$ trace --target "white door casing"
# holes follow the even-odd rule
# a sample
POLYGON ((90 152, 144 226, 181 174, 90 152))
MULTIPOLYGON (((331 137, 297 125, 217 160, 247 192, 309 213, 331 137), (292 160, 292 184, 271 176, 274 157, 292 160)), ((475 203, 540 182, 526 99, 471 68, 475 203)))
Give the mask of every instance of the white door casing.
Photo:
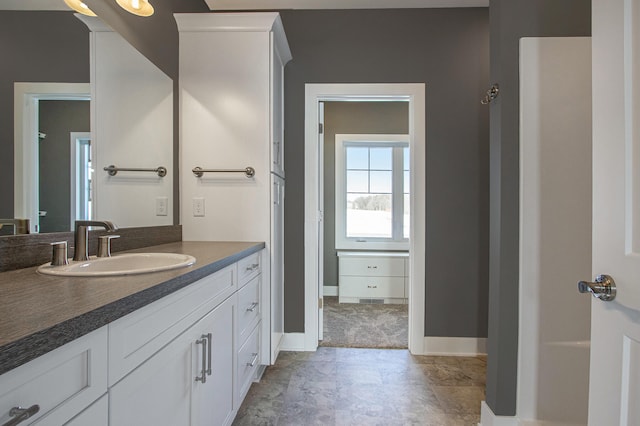
POLYGON ((590 384, 589 399, 589 425, 640 425, 640 283, 640 150, 640 27, 640 0, 594 0, 592 4, 593 94, 593 250, 592 254, 593 274, 607 274, 612 276, 617 286, 617 295, 614 301, 604 302, 594 298, 592 304, 590 384))
POLYGON ((319 179, 320 173, 318 169, 318 106, 321 101, 340 101, 356 99, 362 101, 387 100, 405 100, 409 102, 409 128, 411 157, 410 171, 411 215, 410 263, 409 304, 409 351, 414 354, 423 354, 425 349, 424 325, 425 311, 425 219, 426 215, 425 166, 419 162, 425 158, 425 83, 390 83, 388 84, 306 84, 305 89, 305 228, 304 232, 305 248, 305 319, 304 350, 313 351, 318 347, 319 325, 319 310, 318 306, 319 290, 319 260, 318 223, 319 219, 318 198, 319 179))
POLYGON ((319 124, 318 129, 318 211, 318 292, 319 299, 318 314, 318 340, 323 340, 324 327, 323 329, 324 307, 323 291, 324 287, 324 194, 324 106, 324 102, 318 102, 318 120, 319 124))

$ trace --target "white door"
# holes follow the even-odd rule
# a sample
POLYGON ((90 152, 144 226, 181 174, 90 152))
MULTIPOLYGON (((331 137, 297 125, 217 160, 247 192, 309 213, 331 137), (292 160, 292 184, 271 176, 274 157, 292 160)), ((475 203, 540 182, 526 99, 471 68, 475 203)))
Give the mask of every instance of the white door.
POLYGON ((592 28, 593 82, 593 273, 612 275, 618 289, 614 301, 603 301, 594 298, 592 302, 592 321, 589 408, 589 425, 596 426, 620 425, 640 425, 640 308, 640 37, 640 0, 593 0, 592 28))

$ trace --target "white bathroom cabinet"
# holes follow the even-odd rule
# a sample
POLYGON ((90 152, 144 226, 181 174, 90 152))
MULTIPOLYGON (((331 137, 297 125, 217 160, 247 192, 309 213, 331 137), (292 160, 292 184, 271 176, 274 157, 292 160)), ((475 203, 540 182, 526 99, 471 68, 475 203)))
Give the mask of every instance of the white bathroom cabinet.
POLYGON ((408 282, 408 252, 370 252, 339 251, 339 303, 370 303, 380 301, 384 303, 407 303, 408 294, 407 290, 408 282))
POLYGON ((214 309, 203 318, 180 335, 168 345, 113 387, 110 391, 110 425, 140 425, 144 424, 163 425, 229 425, 234 418, 233 395, 233 339, 235 298, 231 297, 214 309))
POLYGON ((10 420, 9 413, 12 407, 29 407, 37 403, 41 409, 26 424, 45 426, 124 426, 128 425, 181 426, 222 426, 231 424, 251 384, 258 377, 261 352, 263 250, 249 255, 222 269, 112 322, 107 325, 0 376, 0 425, 10 420))
POLYGON ((283 227, 285 183, 283 133, 283 106, 284 66, 292 58, 278 12, 257 13, 191 14, 175 14, 179 35, 179 56, 181 167, 183 240, 188 241, 266 241, 266 253, 262 285, 262 344, 261 362, 268 365, 275 362, 284 333, 283 227), (194 167, 217 171, 206 172, 199 178, 191 172, 194 167), (248 177, 242 172, 247 167, 253 167, 255 175, 248 177))

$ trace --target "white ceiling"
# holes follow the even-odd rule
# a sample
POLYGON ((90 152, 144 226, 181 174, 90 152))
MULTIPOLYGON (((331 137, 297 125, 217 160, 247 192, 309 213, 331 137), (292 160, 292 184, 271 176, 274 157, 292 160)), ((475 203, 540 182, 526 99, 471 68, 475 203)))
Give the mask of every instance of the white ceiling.
MULTIPOLYGON (((269 10, 280 9, 370 9, 393 8, 428 8, 451 7, 489 7, 489 0, 367 0, 205 0, 211 10, 258 10, 265 9, 269 10)), ((0 0, 0 10, 69 10, 63 0, 0 0)))

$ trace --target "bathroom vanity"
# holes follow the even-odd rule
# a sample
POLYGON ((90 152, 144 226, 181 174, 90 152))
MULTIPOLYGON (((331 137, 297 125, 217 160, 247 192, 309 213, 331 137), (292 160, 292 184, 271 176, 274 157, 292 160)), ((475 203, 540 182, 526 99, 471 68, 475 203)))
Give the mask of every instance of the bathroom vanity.
POLYGON ((196 264, 182 269, 148 274, 101 278, 59 277, 39 275, 32 268, 0 273, 0 394, 0 425, 20 416, 14 407, 39 409, 22 424, 53 425, 230 425, 251 383, 259 375, 261 335, 261 287, 264 243, 179 242, 150 247, 138 251, 183 253, 196 257, 196 264))

